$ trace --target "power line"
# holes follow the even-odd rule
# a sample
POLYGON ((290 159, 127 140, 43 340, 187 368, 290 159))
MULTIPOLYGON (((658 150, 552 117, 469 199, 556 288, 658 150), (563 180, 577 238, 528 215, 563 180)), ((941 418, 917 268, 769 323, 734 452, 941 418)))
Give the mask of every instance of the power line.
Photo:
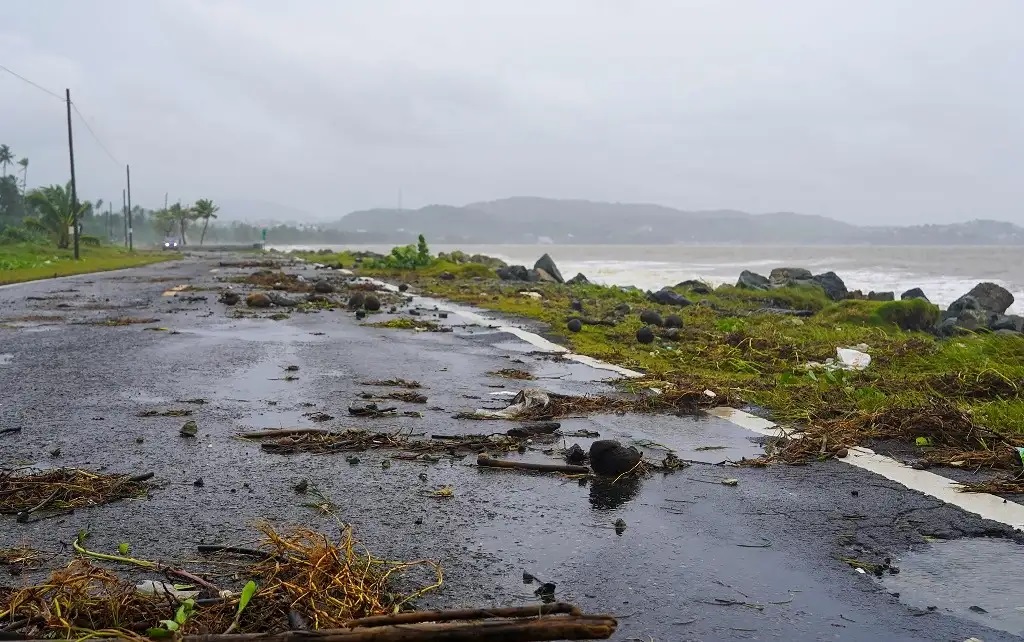
POLYGON ((38 84, 2 65, 0 65, 0 69, 31 85, 40 90, 54 97, 63 102, 64 102, 65 98, 54 92, 38 84))
POLYGON ((83 115, 79 110, 73 101, 71 105, 75 112, 77 114, 87 130, 96 142, 111 160, 116 165, 120 166, 121 164, 101 141, 94 131, 92 129, 83 115))

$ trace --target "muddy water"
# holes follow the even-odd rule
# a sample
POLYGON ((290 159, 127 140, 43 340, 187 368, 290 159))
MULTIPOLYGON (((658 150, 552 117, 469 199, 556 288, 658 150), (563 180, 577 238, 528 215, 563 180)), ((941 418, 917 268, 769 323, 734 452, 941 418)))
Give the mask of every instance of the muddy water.
POLYGON ((926 609, 930 607, 998 629, 1024 636, 1024 546, 1000 539, 965 538, 958 540, 938 542, 924 550, 910 552, 900 557, 897 563, 901 573, 884 577, 883 583, 888 590, 900 593, 900 601, 917 608, 926 609))

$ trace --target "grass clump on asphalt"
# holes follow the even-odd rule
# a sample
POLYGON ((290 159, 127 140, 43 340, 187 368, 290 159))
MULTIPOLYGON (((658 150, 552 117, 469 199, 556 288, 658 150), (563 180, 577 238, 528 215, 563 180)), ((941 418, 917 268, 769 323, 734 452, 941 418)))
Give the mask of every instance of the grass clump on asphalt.
POLYGON ((103 246, 98 247, 86 245, 80 247, 80 260, 74 260, 72 250, 55 248, 51 246, 24 243, 0 245, 0 285, 36 280, 134 267, 181 258, 181 254, 163 251, 147 251, 139 250, 131 252, 119 247, 103 246))
MULTIPOLYGON (((197 593, 182 593, 169 588, 149 595, 138 590, 135 581, 79 557, 40 584, 14 589, 0 589, 0 620, 7 625, 4 631, 26 638, 89 638, 112 637, 133 640, 200 634, 247 633, 276 633, 291 630, 300 620, 313 630, 340 628, 360 618, 393 614, 406 609, 422 595, 443 585, 441 566, 432 561, 399 562, 378 558, 357 542, 350 527, 344 527, 337 538, 303 528, 280 533, 268 525, 261 525, 262 548, 200 547, 200 551, 217 555, 203 562, 204 569, 188 572, 191 578, 206 576, 213 580, 195 580, 197 593), (397 590, 398 584, 419 586, 406 592, 397 590), (231 591, 228 598, 215 599, 223 588, 231 591), (211 582, 226 581, 239 586, 216 586, 211 582), (239 564, 237 556, 249 559, 239 564)), ((74 544, 80 555, 129 564, 150 571, 165 571, 168 575, 182 577, 185 571, 142 559, 107 556, 85 550, 82 535, 74 544)))
POLYGON ((381 328, 413 330, 419 331, 436 332, 442 332, 447 330, 435 322, 427 320, 415 319, 407 317, 401 317, 383 321, 366 324, 371 327, 381 328))
POLYGON ((24 473, 0 470, 0 514, 34 513, 38 511, 64 510, 104 504, 120 499, 145 497, 152 485, 146 482, 152 475, 133 477, 126 475, 114 475, 67 468, 35 473, 24 473))

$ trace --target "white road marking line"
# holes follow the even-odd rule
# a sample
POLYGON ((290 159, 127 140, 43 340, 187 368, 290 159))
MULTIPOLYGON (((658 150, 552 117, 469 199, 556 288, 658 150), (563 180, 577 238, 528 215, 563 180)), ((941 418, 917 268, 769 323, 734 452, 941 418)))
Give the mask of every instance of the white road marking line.
MULTIPOLYGON (((891 458, 876 453, 866 448, 856 447, 849 450, 849 455, 839 461, 874 473, 914 490, 987 519, 1001 523, 1016 529, 1024 529, 1024 506, 991 494, 959 492, 955 481, 931 472, 916 470, 891 458)), ((582 355, 571 354, 567 349, 536 334, 514 326, 498 325, 495 330, 511 334, 544 351, 557 352, 563 357, 598 369, 611 371, 630 378, 643 377, 641 373, 582 355)), ((756 433, 769 436, 794 435, 793 431, 739 409, 720 407, 709 411, 713 415, 756 433)), ((484 325, 493 325, 500 321, 436 299, 414 296, 413 300, 460 316, 472 322, 484 325)), ((362 279, 377 284, 395 293, 398 287, 373 279, 362 279)))

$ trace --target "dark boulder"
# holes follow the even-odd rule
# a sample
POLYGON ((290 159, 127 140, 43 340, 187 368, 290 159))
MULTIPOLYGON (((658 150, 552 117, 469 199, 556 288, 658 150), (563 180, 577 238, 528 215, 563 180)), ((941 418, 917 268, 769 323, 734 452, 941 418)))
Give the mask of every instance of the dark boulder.
POLYGON ((614 311, 618 314, 624 315, 630 313, 631 309, 629 305, 625 303, 621 303, 615 307, 614 311))
POLYGON ((503 267, 496 270, 497 277, 504 281, 529 281, 529 273, 526 267, 518 265, 503 267))
POLYGON ((645 310, 640 313, 639 317, 642 322, 648 325, 655 326, 663 326, 664 322, 660 314, 653 310, 645 310))
POLYGON ((451 281, 455 279, 455 275, 448 271, 444 271, 439 275, 439 279, 446 281, 451 281))
POLYGON ((634 447, 626 448, 616 441, 612 440, 598 440, 591 445, 589 454, 591 466, 595 473, 602 476, 618 477, 636 468, 642 458, 642 454, 634 447))
POLYGON ((569 320, 567 324, 567 328, 572 332, 576 333, 582 331, 582 320, 574 318, 569 320))
POLYGON ((903 300, 918 299, 922 299, 928 302, 928 299, 922 289, 916 287, 906 291, 901 294, 900 299, 903 300))
POLYGON ((581 465, 585 463, 587 459, 587 454, 579 444, 574 444, 566 450, 565 460, 568 464, 575 465, 581 465))
POLYGON ((685 289, 696 294, 703 295, 712 294, 712 289, 707 283, 697 280, 687 280, 680 283, 675 286, 678 289, 685 289))
POLYGON ((1001 315, 991 322, 990 327, 993 331, 1005 330, 1009 330, 1020 333, 1024 332, 1024 317, 1017 315, 1001 315))
POLYGON ((680 328, 676 327, 670 327, 663 332, 662 337, 665 339, 674 341, 678 340, 681 334, 680 328))
POLYGON ((364 304, 365 300, 365 295, 361 292, 356 292, 350 296, 347 303, 347 307, 351 310, 356 310, 362 308, 364 304))
POLYGON ((266 294, 274 305, 282 307, 293 307, 298 305, 299 301, 292 299, 277 292, 272 291, 266 294))
POLYGON ((971 295, 964 295, 952 303, 943 314, 943 318, 956 318, 966 311, 977 312, 984 312, 980 302, 971 295))
POLYGON ((365 319, 366 315, 367 314, 365 310, 361 309, 357 310, 355 315, 356 319, 360 320, 365 319))
POLYGON ((872 301, 895 301, 895 296, 894 292, 880 292, 870 291, 867 296, 867 300, 872 301))
POLYGON ((571 300, 570 309, 581 312, 583 311, 583 305, 581 301, 577 299, 571 300))
POLYGON ((809 270, 802 268, 793 268, 783 267, 773 269, 768 278, 770 287, 775 288, 806 284, 813 282, 813 278, 812 274, 809 270))
POLYGON ((366 310, 371 311, 379 311, 381 307, 381 303, 379 299, 376 295, 370 294, 365 296, 363 305, 366 310))
POLYGON ((576 276, 568 280, 567 283, 569 285, 586 285, 590 284, 590 283, 586 276, 579 272, 576 276))
POLYGON ((966 297, 973 297, 977 302, 982 310, 994 315, 1002 315, 1014 303, 1014 296, 1006 289, 994 283, 988 282, 984 282, 978 284, 969 292, 951 305, 951 309, 962 299, 966 297))
POLYGON ((671 314, 664 318, 664 326, 668 328, 681 328, 683 324, 682 318, 678 315, 675 314, 671 314))
POLYGON ((559 283, 563 283, 559 279, 549 273, 545 270, 538 268, 529 271, 528 278, 531 282, 559 283))
POLYGON ((534 265, 534 270, 542 271, 553 278, 555 282, 564 283, 565 281, 560 272, 557 266, 549 254, 545 253, 534 265))
POLYGON ((651 328, 645 326, 636 331, 636 338, 639 343, 645 345, 650 344, 654 341, 655 335, 651 328))
POLYGON ((770 283, 769 279, 761 275, 745 269, 740 275, 737 282, 736 287, 740 288, 760 290, 768 290, 770 283))
POLYGON ((507 265, 503 260, 485 255, 479 254, 474 254, 468 258, 468 262, 487 266, 496 269, 506 267, 507 265))
POLYGON ((331 303, 331 299, 324 294, 312 293, 308 293, 305 298, 306 302, 311 303, 323 304, 327 303, 331 303))
POLYGON ((813 282, 821 287, 825 292, 826 296, 833 301, 838 301, 845 300, 849 295, 848 290, 841 278, 834 272, 830 271, 825 273, 812 276, 813 282))
POLYGON ((401 283, 398 287, 399 292, 404 292, 408 291, 409 287, 409 285, 405 283, 401 283))
POLYGON ((665 287, 657 292, 651 293, 647 296, 650 300, 664 305, 671 305, 679 307, 684 307, 692 305, 692 301, 668 287, 665 287))
POLYGON ((314 291, 321 294, 327 294, 332 293, 336 290, 333 285, 327 281, 323 280, 318 280, 314 285, 314 291))
POLYGON ((887 302, 878 307, 877 314, 880 319, 888 323, 892 323, 904 331, 927 331, 933 328, 940 318, 940 313, 938 307, 923 299, 904 300, 887 302))
POLYGON ((218 301, 226 305, 231 306, 238 304, 241 299, 240 295, 238 293, 231 290, 229 290, 222 293, 219 298, 218 301))

